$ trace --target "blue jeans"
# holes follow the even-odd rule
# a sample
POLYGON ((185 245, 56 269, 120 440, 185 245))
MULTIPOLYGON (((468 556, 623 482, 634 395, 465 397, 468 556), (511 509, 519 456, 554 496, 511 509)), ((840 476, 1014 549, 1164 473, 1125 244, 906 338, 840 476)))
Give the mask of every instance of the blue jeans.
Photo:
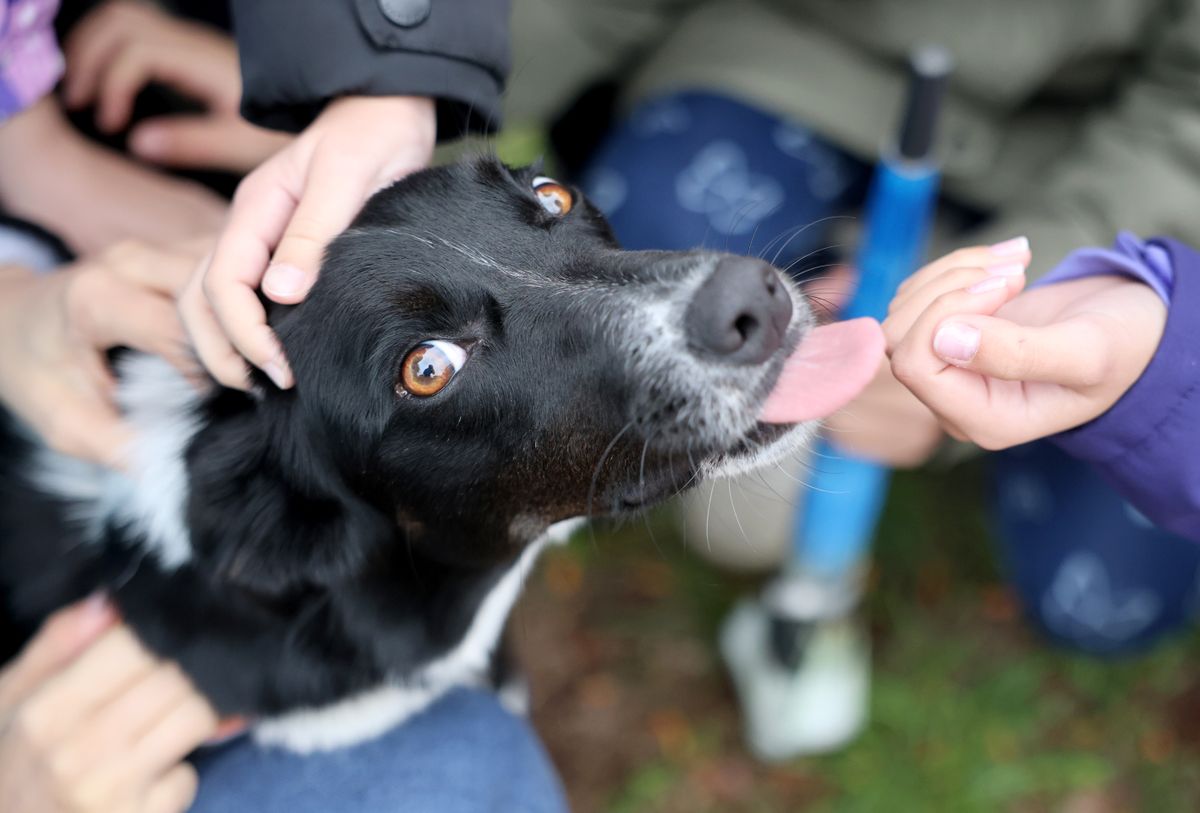
POLYGON ((200 775, 199 791, 191 813, 454 813, 565 813, 567 809, 561 786, 545 753, 527 722, 506 712, 491 693, 459 689, 438 701, 432 707, 381 737, 347 749, 303 756, 274 748, 260 747, 246 738, 202 752, 192 759, 200 775))

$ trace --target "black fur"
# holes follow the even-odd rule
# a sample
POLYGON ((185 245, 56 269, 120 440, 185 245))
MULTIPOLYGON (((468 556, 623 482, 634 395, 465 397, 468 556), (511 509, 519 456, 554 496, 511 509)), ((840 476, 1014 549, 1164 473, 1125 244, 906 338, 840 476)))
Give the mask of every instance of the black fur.
POLYGON ((673 419, 687 398, 654 393, 661 407, 635 415, 635 394, 658 383, 635 380, 628 360, 639 351, 615 339, 614 324, 629 316, 613 304, 650 296, 689 266, 692 255, 621 252, 602 217, 577 193, 575 209, 561 219, 546 212, 529 189, 533 174, 484 161, 421 172, 374 196, 348 231, 330 246, 317 285, 302 305, 272 308, 270 317, 296 373, 296 388, 279 392, 260 376, 253 394, 219 389, 198 404, 201 428, 188 447, 190 562, 169 572, 143 550, 138 527, 106 527, 102 544, 80 544, 80 529, 64 518, 67 507, 26 483, 32 445, 10 427, 0 433, 0 597, 20 639, 51 610, 102 586, 110 590, 124 615, 149 647, 178 661, 223 713, 270 715, 300 706, 319 706, 412 672, 461 640, 483 598, 528 543, 556 521, 585 513, 611 514, 661 499, 692 480, 697 462, 727 450, 686 444, 673 419), (397 394, 397 373, 407 351, 426 339, 447 339, 471 348, 467 367, 434 397, 397 394), (446 241, 483 257, 474 261, 446 241))

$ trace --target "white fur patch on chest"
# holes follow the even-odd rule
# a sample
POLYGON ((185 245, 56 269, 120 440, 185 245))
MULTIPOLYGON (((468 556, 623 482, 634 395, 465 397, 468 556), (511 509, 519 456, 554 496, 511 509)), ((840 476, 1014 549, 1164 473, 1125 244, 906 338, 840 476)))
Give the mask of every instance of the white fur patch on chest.
POLYGON ((82 525, 86 542, 94 542, 107 522, 129 525, 144 534, 146 551, 156 556, 164 568, 177 568, 191 558, 190 536, 184 522, 188 486, 184 454, 200 423, 195 408, 200 395, 178 371, 158 357, 136 354, 122 360, 117 400, 136 434, 128 453, 129 466, 126 472, 118 472, 43 448, 38 451, 30 475, 36 486, 70 504, 70 517, 82 525))
POLYGON ((510 612, 528 575, 542 550, 550 544, 563 544, 584 520, 577 518, 553 524, 539 539, 527 546, 519 558, 492 588, 479 607, 465 635, 457 646, 403 683, 388 684, 321 708, 298 710, 258 723, 253 731, 256 741, 302 753, 346 747, 378 736, 423 710, 447 692, 458 686, 481 686, 485 684, 492 656, 510 612))

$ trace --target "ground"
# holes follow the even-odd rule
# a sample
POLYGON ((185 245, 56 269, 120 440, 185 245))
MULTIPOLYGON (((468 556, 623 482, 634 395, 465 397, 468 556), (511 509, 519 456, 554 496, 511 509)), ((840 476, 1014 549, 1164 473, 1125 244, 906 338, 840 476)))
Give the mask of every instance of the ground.
POLYGON ((514 632, 534 689, 534 720, 566 784, 575 813, 725 813, 789 811, 987 811, 1095 813, 1114 811, 1188 811, 1200 807, 1200 635, 1186 635, 1138 658, 1105 662, 1055 651, 1027 627, 993 560, 980 506, 981 467, 972 464, 949 472, 898 475, 881 529, 866 610, 875 644, 871 723, 864 735, 842 753, 775 766, 758 765, 743 746, 733 691, 714 650, 715 630, 728 607, 756 584, 712 568, 682 542, 667 513, 578 536, 569 547, 549 552, 514 617, 514 632))

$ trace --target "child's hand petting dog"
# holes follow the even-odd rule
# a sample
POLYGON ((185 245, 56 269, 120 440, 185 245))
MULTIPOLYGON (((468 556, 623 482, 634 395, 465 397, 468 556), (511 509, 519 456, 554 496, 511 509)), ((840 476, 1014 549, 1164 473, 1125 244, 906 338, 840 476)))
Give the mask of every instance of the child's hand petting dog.
POLYGON ((436 139, 436 118, 433 100, 422 97, 382 96, 348 96, 332 101, 298 137, 245 178, 239 186, 228 218, 211 260, 198 271, 182 296, 180 307, 187 330, 202 362, 216 380, 228 387, 249 389, 248 361, 265 372, 279 388, 290 388, 295 382, 283 349, 268 324, 258 290, 277 303, 295 304, 303 300, 315 282, 323 252, 330 241, 350 224, 370 195, 430 162, 436 139))
POLYGON ((198 371, 176 311, 175 300, 197 264, 207 240, 167 250, 132 242, 119 244, 98 255, 47 274, 37 274, 16 266, 0 267, 0 400, 59 451, 118 467, 129 434, 112 401, 113 381, 106 362, 105 350, 122 345, 162 356, 186 374, 198 371))
POLYGON ((95 105, 97 126, 104 132, 118 132, 128 124, 137 95, 151 81, 166 85, 206 106, 206 113, 156 117, 137 124, 129 134, 129 151, 147 161, 163 165, 247 172, 291 141, 291 136, 252 125, 240 117, 241 79, 236 48, 231 38, 216 29, 173 17, 149 4, 127 0, 111 0, 96 7, 75 27, 65 45, 64 100, 71 109, 95 105))
POLYGON ((991 450, 1005 448, 1078 426, 1106 412, 1142 374, 1157 348, 1166 320, 1166 306, 1152 289, 1139 282, 1111 275, 1057 283, 1023 291, 1028 253, 1021 254, 1020 263, 996 267, 990 248, 973 248, 952 253, 917 272, 900 289, 883 324, 894 375, 939 416, 948 433, 991 450))
POLYGON ((216 713, 176 666, 160 661, 145 650, 100 596, 56 613, 11 664, 0 671, 0 810, 27 813, 181 813, 189 807, 198 787, 195 770, 184 760, 188 753, 220 732, 216 713))

